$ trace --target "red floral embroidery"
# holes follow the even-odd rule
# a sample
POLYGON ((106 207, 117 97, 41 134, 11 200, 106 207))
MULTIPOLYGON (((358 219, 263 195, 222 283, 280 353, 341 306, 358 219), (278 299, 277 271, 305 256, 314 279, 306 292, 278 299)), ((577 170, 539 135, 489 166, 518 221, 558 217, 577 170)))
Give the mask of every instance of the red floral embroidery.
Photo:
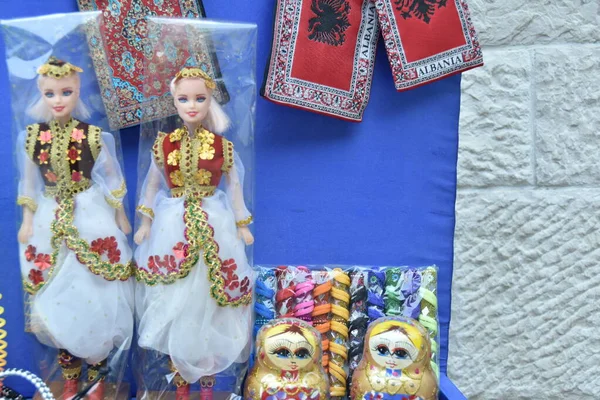
POLYGON ((154 260, 154 256, 150 256, 148 260, 148 267, 150 270, 151 271, 155 273, 159 273, 160 271, 154 260))
POLYGON ((44 282, 44 280, 41 270, 31 269, 29 273, 28 277, 33 284, 36 285, 42 282, 44 282))
POLYGON ((47 164, 50 156, 49 152, 46 150, 42 149, 39 154, 38 157, 40 165, 43 164, 47 164))
POLYGON ((177 271, 177 263, 174 255, 164 255, 161 259, 160 255, 149 256, 148 263, 148 267, 152 272, 157 273, 161 273, 159 268, 165 268, 169 272, 173 272, 177 271))
POLYGON ((81 143, 82 139, 85 139, 86 137, 83 130, 75 128, 73 128, 71 135, 71 141, 79 143, 81 143))
POLYGON ((240 289, 242 293, 246 293, 248 290, 250 282, 248 277, 246 277, 242 280, 240 289))
POLYGON ((48 269, 51 265, 51 258, 49 254, 39 253, 35 258, 34 265, 35 265, 42 271, 48 269))
POLYGON ((38 139, 39 139, 42 145, 49 143, 51 143, 52 139, 52 134, 51 130, 41 131, 38 139))
POLYGON ((121 251, 118 249, 112 249, 108 251, 108 258, 111 263, 118 263, 120 260, 121 251))
POLYGON ((77 149, 74 145, 67 152, 67 160, 69 160, 71 164, 73 164, 77 161, 81 160, 81 156, 80 155, 82 151, 77 149))
POLYGON ((187 252, 189 245, 182 242, 178 242, 173 248, 173 251, 176 259, 184 259, 187 254, 187 252))
POLYGON ((26 260, 29 262, 33 261, 36 255, 36 247, 30 245, 29 244, 24 253, 25 255, 26 260))
POLYGON ((49 170, 49 171, 46 172, 45 176, 48 181, 53 183, 57 182, 57 176, 54 172, 49 170))
POLYGON ((118 244, 115 237, 111 236, 112 237, 100 238, 92 241, 90 245, 92 251, 102 256, 106 251, 109 262, 114 263, 118 263, 120 260, 121 252, 118 248, 118 244))
POLYGON ((77 182, 81 181, 81 180, 83 176, 81 172, 79 171, 73 171, 71 177, 72 181, 77 182))
POLYGON ((104 249, 108 251, 109 251, 112 249, 117 249, 118 245, 114 236, 109 237, 105 238, 104 243, 104 249))
POLYGON ((222 266, 221 270, 224 277, 225 283, 225 287, 232 291, 240 287, 239 276, 234 272, 238 269, 234 259, 229 259, 222 262, 222 266))
POLYGON ((104 249, 104 239, 100 238, 97 239, 92 241, 90 250, 101 255, 103 253, 104 249))
POLYGON ((237 264, 236 264, 234 259, 229 259, 222 262, 222 267, 221 269, 226 278, 229 279, 233 278, 237 269, 237 264))

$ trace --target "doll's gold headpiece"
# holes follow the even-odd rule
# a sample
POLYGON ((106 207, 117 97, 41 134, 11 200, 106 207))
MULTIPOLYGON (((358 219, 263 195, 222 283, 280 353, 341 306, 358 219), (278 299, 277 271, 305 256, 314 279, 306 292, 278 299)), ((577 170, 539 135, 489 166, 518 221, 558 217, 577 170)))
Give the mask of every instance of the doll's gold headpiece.
POLYGON ((216 83, 206 72, 199 68, 195 67, 184 67, 176 74, 175 79, 175 83, 182 79, 187 78, 200 78, 204 80, 207 87, 213 90, 216 88, 216 83))
POLYGON ((37 71, 38 74, 52 77, 56 79, 60 79, 69 75, 73 72, 77 72, 80 73, 84 71, 80 68, 70 63, 60 60, 53 56, 51 56, 46 63, 40 66, 37 71))

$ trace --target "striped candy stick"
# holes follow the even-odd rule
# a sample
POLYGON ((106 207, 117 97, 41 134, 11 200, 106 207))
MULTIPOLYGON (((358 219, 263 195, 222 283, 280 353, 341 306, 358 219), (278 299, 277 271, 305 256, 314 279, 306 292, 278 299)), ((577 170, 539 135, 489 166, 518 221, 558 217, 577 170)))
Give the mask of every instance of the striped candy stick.
POLYGON ((315 306, 313 295, 314 284, 311 271, 306 267, 300 265, 297 269, 297 273, 294 281, 295 285, 295 291, 294 314, 295 317, 303 320, 312 325, 313 321, 312 314, 314 310, 315 306))
POLYGON ((294 272, 291 267, 283 266, 278 266, 275 272, 275 275, 277 279, 276 306, 276 318, 282 318, 293 317, 293 308, 295 292, 295 288, 293 282, 294 276, 294 272))
POLYGON ((334 269, 332 273, 333 275, 333 286, 331 290, 332 303, 331 311, 330 351, 331 357, 329 364, 330 388, 330 395, 332 400, 342 399, 346 395, 348 362, 348 338, 349 334, 348 330, 349 308, 350 297, 349 293, 350 277, 340 269, 334 269))
POLYGON ((357 269, 350 273, 350 307, 349 330, 349 367, 348 392, 350 392, 352 381, 352 376, 354 371, 357 367, 361 359, 364 347, 364 337, 367 330, 369 318, 367 312, 367 289, 366 284, 368 280, 368 273, 357 269))
POLYGON ((313 281, 316 286, 313 290, 313 297, 315 306, 312 313, 313 325, 321 334, 323 353, 322 363, 326 372, 328 372, 330 355, 329 344, 329 332, 331 328, 331 323, 329 319, 329 315, 331 312, 331 296, 332 282, 330 274, 326 271, 313 271, 313 281))
POLYGON ((385 282, 385 272, 377 269, 373 269, 368 272, 368 280, 367 307, 367 311, 370 323, 381 317, 385 316, 384 310, 385 302, 384 304, 385 282))

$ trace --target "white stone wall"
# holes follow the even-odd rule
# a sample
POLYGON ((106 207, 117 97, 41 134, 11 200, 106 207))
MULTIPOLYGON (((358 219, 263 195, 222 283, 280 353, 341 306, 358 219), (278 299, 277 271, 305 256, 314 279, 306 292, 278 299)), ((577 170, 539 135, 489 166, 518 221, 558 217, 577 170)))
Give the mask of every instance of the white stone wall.
POLYGON ((449 375, 470 400, 488 399, 577 400, 600 399, 600 0, 470 0, 473 18, 483 44, 485 67, 464 73, 461 113, 455 260, 449 363, 449 375))

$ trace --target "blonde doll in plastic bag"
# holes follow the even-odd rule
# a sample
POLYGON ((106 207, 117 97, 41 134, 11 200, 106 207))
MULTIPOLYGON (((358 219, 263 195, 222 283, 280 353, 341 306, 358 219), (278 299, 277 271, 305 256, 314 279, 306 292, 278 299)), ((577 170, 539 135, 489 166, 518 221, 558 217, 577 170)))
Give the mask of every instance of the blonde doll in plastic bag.
MULTIPOLYGON (((30 125, 19 135, 16 151, 20 173, 18 204, 23 206, 23 219, 18 234, 20 245, 20 262, 25 290, 31 294, 31 329, 39 341, 58 350, 58 360, 65 380, 63 394, 64 398, 76 395, 83 359, 88 365, 88 380, 95 380, 113 348, 129 348, 133 326, 133 286, 130 280, 132 252, 125 236, 132 230, 121 203, 127 189, 117 160, 114 137, 97 127, 73 118, 73 114, 89 119, 89 113, 79 98, 81 68, 52 57, 38 71, 38 87, 42 98, 27 112, 40 122, 30 125)), ((104 381, 89 395, 94 399, 102 399, 104 391, 104 381)))
POLYGON ((246 361, 249 355, 249 342, 251 335, 251 303, 254 278, 245 253, 245 246, 253 243, 254 239, 248 227, 253 218, 245 205, 242 188, 244 171, 240 158, 234 151, 232 142, 220 135, 229 127, 229 119, 212 95, 216 83, 200 68, 184 67, 172 80, 171 89, 176 109, 184 125, 170 133, 159 132, 152 149, 152 163, 142 188, 138 210, 142 215, 141 225, 135 234, 137 278, 146 284, 136 293, 136 304, 139 321, 139 344, 142 348, 154 350, 169 356, 179 399, 188 399, 189 384, 223 371, 233 363, 246 361), (223 180, 225 192, 218 188, 223 180))

